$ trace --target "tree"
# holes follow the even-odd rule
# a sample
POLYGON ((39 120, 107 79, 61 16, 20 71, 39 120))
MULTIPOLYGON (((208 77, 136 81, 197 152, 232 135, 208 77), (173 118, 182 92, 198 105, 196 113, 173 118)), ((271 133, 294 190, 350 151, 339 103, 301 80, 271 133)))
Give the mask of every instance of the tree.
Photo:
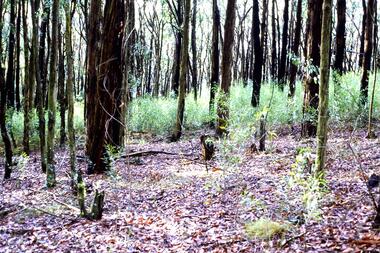
POLYGON ((14 108, 15 104, 15 97, 14 77, 14 72, 15 40, 15 32, 16 24, 15 26, 16 13, 15 8, 16 10, 16 0, 10 0, 10 27, 8 45, 8 65, 6 77, 7 95, 8 105, 10 108, 14 108))
POLYGON ((345 53, 345 46, 346 42, 345 35, 346 13, 346 0, 338 0, 337 3, 337 17, 336 38, 336 50, 334 66, 334 69, 340 76, 343 72, 343 65, 345 53))
POLYGON ((224 28, 224 38, 222 58, 222 73, 221 94, 218 100, 217 109, 217 121, 216 132, 219 136, 227 133, 228 122, 229 114, 229 93, 232 80, 232 56, 234 40, 234 35, 236 12, 235 8, 236 4, 236 0, 228 0, 227 6, 225 23, 224 28))
POLYGON ((293 60, 292 58, 290 67, 289 84, 289 97, 294 97, 295 91, 295 84, 298 66, 297 62, 297 58, 300 57, 299 54, 299 50, 301 35, 301 31, 302 11, 302 0, 298 0, 297 3, 297 7, 296 22, 295 26, 294 39, 292 47, 292 54, 293 60))
POLYGON ((319 97, 318 119, 317 138, 317 149, 316 168, 316 172, 318 173, 323 171, 325 165, 325 161, 327 138, 328 109, 329 78, 330 68, 330 51, 331 43, 330 39, 331 29, 331 0, 323 0, 323 12, 321 38, 321 53, 320 74, 319 97))
POLYGON ((371 66, 371 62, 373 46, 373 34, 374 12, 376 0, 368 0, 367 5, 366 12, 367 10, 366 17, 367 15, 366 21, 365 32, 364 39, 365 37, 364 50, 364 54, 362 62, 362 72, 360 90, 360 101, 363 106, 368 102, 368 82, 369 76, 368 72, 369 72, 371 66))
POLYGON ((285 75, 286 69, 287 55, 288 29, 289 13, 288 15, 289 9, 289 0, 285 0, 284 17, 283 16, 284 24, 283 22, 282 40, 281 45, 282 43, 281 52, 281 56, 279 69, 278 78, 278 82, 282 90, 284 87, 284 83, 286 80, 285 75))
POLYGON ((196 23, 197 11, 197 0, 193 0, 192 20, 191 24, 192 24, 191 44, 192 52, 192 85, 194 93, 194 97, 195 101, 197 100, 198 92, 198 76, 197 57, 197 45, 196 40, 197 42, 196 31, 196 27, 197 21, 196 23))
POLYGON ((47 154, 47 187, 54 187, 56 183, 56 177, 54 155, 54 147, 56 115, 56 87, 57 77, 56 70, 57 72, 58 44, 58 33, 59 11, 59 0, 53 0, 52 11, 52 36, 50 60, 49 84, 48 91, 48 123, 47 146, 46 150, 47 154))
POLYGON ((213 16, 212 33, 212 37, 211 60, 211 68, 210 91, 210 95, 209 108, 210 116, 214 111, 215 96, 219 83, 219 71, 220 67, 219 60, 220 55, 219 42, 220 20, 220 14, 219 12, 217 0, 213 0, 213 16))
MULTIPOLYGON (((4 74, 5 76, 5 70, 1 66, 0 71, 0 129, 4 145, 5 153, 5 166, 4 179, 8 179, 11 177, 12 167, 12 160, 13 154, 11 141, 6 127, 6 119, 7 97, 7 87, 5 81, 4 74)), ((0 19, 0 42, 2 37, 3 23, 3 17, 1 14, 0 19)), ((0 13, 3 13, 3 0, 0 0, 0 13)), ((0 43, 0 55, 2 55, 3 48, 0 43)))
POLYGON ((317 81, 318 75, 318 67, 320 63, 320 53, 321 31, 321 25, 322 0, 309 0, 308 5, 308 19, 307 24, 308 28, 307 41, 307 59, 306 59, 308 66, 307 65, 308 71, 304 83, 305 91, 304 93, 303 110, 302 137, 312 137, 316 135, 317 129, 317 111, 319 102, 318 97, 319 86, 317 81))
POLYGON ((91 115, 87 115, 88 118, 92 118, 90 122, 95 125, 90 125, 88 130, 87 149, 87 153, 91 163, 89 164, 88 173, 98 172, 102 172, 106 169, 107 163, 104 159, 105 149, 105 145, 108 144, 119 147, 122 143, 123 124, 121 117, 121 110, 125 103, 122 91, 123 87, 123 69, 122 52, 125 17, 125 8, 123 0, 106 0, 104 11, 103 32, 101 42, 99 68, 97 75, 96 90, 94 96, 90 97, 88 101, 89 105, 94 107, 91 115))
POLYGON ((251 58, 251 66, 254 66, 251 70, 251 77, 253 84, 253 88, 251 100, 251 105, 256 108, 259 104, 262 75, 263 55, 262 47, 260 39, 260 34, 259 5, 258 0, 253 0, 253 6, 252 10, 253 14, 252 21, 252 25, 251 38, 253 42, 254 60, 253 64, 253 52, 251 58))
POLYGON ((178 105, 177 110, 176 123, 174 133, 171 140, 175 141, 179 140, 182 134, 182 130, 184 118, 185 103, 186 85, 186 79, 188 67, 188 59, 189 37, 190 14, 191 4, 191 0, 185 0, 184 21, 182 32, 183 39, 182 43, 181 54, 180 75, 179 82, 179 88, 178 105))

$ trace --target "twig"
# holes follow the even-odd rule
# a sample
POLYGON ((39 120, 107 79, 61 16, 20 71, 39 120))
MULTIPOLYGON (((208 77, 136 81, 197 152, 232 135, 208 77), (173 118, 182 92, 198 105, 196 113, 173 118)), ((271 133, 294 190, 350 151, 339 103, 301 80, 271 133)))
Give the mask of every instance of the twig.
POLYGON ((292 237, 285 241, 281 246, 281 248, 285 247, 286 245, 292 241, 301 237, 305 235, 307 233, 305 232, 304 232, 300 234, 292 237))

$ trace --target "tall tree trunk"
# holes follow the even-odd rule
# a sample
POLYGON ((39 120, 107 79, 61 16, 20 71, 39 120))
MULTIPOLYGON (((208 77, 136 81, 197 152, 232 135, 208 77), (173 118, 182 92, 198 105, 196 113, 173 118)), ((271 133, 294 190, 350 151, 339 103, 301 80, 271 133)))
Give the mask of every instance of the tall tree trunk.
MULTIPOLYGON (((5 164, 4 179, 8 179, 11 177, 12 167, 12 160, 13 154, 11 142, 6 126, 6 118, 7 96, 7 87, 5 81, 4 74, 5 76, 5 71, 3 67, 0 67, 0 129, 4 145, 5 155, 5 164)), ((3 22, 3 17, 4 16, 0 15, 0 41, 2 40, 3 22)), ((0 13, 3 13, 3 9, 4 5, 3 0, 0 0, 0 13)), ((0 42, 0 55, 4 54, 3 53, 3 48, 0 42)))
POLYGON ((66 58, 67 70, 66 89, 68 109, 68 125, 67 123, 70 160, 70 169, 73 183, 71 184, 76 185, 76 180, 78 176, 75 163, 76 159, 75 133, 74 122, 74 100, 73 77, 73 72, 74 70, 72 46, 71 15, 72 8, 71 7, 71 1, 67 0, 65 3, 65 18, 66 22, 65 39, 66 58))
POLYGON ((323 12, 321 42, 321 59, 320 70, 321 72, 320 76, 319 97, 319 108, 317 136, 317 149, 316 168, 316 172, 320 173, 324 170, 326 153, 327 135, 328 111, 329 78, 330 70, 330 63, 331 31, 331 18, 332 0, 323 0, 323 12))
POLYGON ((322 0, 309 0, 308 5, 308 18, 307 53, 307 61, 311 66, 314 70, 307 74, 304 83, 305 88, 303 106, 303 113, 302 136, 305 137, 316 137, 317 127, 316 123, 317 121, 317 112, 319 100, 318 97, 319 85, 316 80, 318 77, 318 72, 317 68, 320 63, 321 24, 322 0))
MULTIPOLYGON (((91 0, 89 17, 88 22, 88 34, 89 36, 87 46, 87 71, 86 104, 87 102, 86 111, 86 126, 87 130, 86 149, 86 155, 90 158, 90 151, 92 148, 92 141, 89 137, 89 133, 95 132, 96 127, 98 124, 98 119, 94 118, 95 112, 95 104, 98 103, 97 98, 96 89, 97 91, 97 70, 99 50, 100 32, 101 12, 101 8, 102 4, 101 0, 91 0)), ((93 173, 93 164, 89 164, 87 173, 93 173)), ((94 157, 98 154, 92 154, 92 157, 94 157)), ((100 157, 98 162, 101 160, 100 157)))
POLYGON ((371 61, 373 48, 373 31, 374 15, 374 11, 376 4, 376 0, 368 0, 367 5, 367 12, 366 17, 367 15, 365 30, 364 56, 362 62, 362 72, 360 90, 360 101, 363 106, 368 102, 368 85, 369 73, 371 65, 371 61))
POLYGON ((175 141, 179 140, 182 134, 185 106, 186 84, 187 80, 186 80, 188 68, 188 59, 189 37, 190 15, 191 4, 191 0, 185 0, 184 19, 184 23, 182 31, 183 31, 183 38, 181 52, 180 76, 178 103, 176 120, 176 124, 174 133, 171 140, 175 141))
MULTIPOLYGON (((302 0, 298 0, 297 3, 297 10, 296 19, 295 30, 294 39, 292 47, 292 51, 293 57, 298 58, 300 57, 299 53, 299 49, 301 36, 301 32, 302 12, 302 0)), ((291 62, 290 68, 289 85, 289 97, 294 97, 296 84, 296 78, 298 66, 297 61, 299 60, 293 59, 291 62)))
POLYGON ((10 108, 14 108, 15 104, 15 97, 14 76, 14 62, 15 36, 15 32, 16 24, 15 26, 16 13, 15 9, 16 5, 16 0, 10 0, 10 28, 8 44, 8 58, 7 73, 6 77, 7 95, 8 105, 10 108))
MULTIPOLYGON (((48 1, 44 3, 42 19, 40 33, 39 41, 37 41, 38 31, 38 20, 39 19, 35 18, 34 23, 35 23, 33 33, 35 37, 35 40, 32 40, 39 46, 38 51, 38 55, 34 56, 31 64, 34 64, 36 69, 35 73, 37 81, 36 92, 36 103, 38 115, 39 127, 40 150, 41 158, 41 168, 44 173, 47 169, 46 150, 46 133, 45 110, 45 89, 47 81, 47 58, 45 58, 45 44, 48 22, 48 18, 50 10, 50 3, 48 1)), ((37 54, 37 48, 35 48, 34 54, 37 54)))
POLYGON ((98 79, 96 87, 96 95, 93 99, 88 101, 95 107, 92 115, 88 117, 93 117, 92 122, 96 125, 89 128, 88 134, 87 150, 92 166, 90 166, 88 172, 103 172, 106 166, 104 159, 105 145, 108 144, 118 146, 122 143, 120 136, 122 131, 123 125, 121 121, 120 109, 125 102, 122 95, 123 81, 122 47, 125 18, 125 8, 123 0, 107 0, 105 4, 104 13, 104 27, 101 44, 101 57, 99 63, 99 68, 98 79))
POLYGON ((50 64, 49 82, 48 93, 48 124, 47 147, 47 187, 54 187, 56 183, 56 177, 54 155, 54 141, 56 117, 56 93, 57 71, 58 45, 58 34, 59 12, 59 0, 53 0, 52 11, 52 30, 50 64))
POLYGON ((360 68, 361 67, 363 66, 363 62, 365 46, 365 33, 367 21, 367 16, 368 18, 367 11, 367 7, 366 0, 362 0, 363 15, 362 20, 362 32, 360 36, 360 46, 359 63, 358 62, 360 68))
POLYGON ((15 74, 16 78, 15 86, 16 98, 15 96, 16 102, 16 107, 17 111, 20 111, 21 109, 20 88, 20 61, 20 57, 21 47, 20 43, 21 29, 21 0, 19 0, 17 6, 17 11, 16 30, 16 70, 15 74))
POLYGON ((192 31, 191 38, 192 58, 192 86, 194 94, 194 98, 196 102, 198 95, 198 76, 197 57, 197 45, 196 40, 197 42, 196 31, 196 26, 197 20, 196 22, 197 12, 197 0, 193 0, 192 22, 192 31))
POLYGON ((217 0, 213 0, 213 14, 212 37, 211 60, 211 69, 210 92, 209 111, 210 115, 212 115, 214 111, 215 97, 219 84, 219 74, 220 66, 219 68, 220 63, 219 56, 220 58, 219 39, 220 17, 217 0))
POLYGON ((263 55, 262 47, 260 39, 260 28, 259 23, 260 25, 259 14, 259 5, 258 0, 253 0, 253 6, 252 10, 253 14, 252 25, 252 37, 255 60, 254 59, 252 78, 253 84, 253 88, 251 100, 251 105, 256 108, 259 104, 262 75, 263 55))
POLYGON ((335 71, 340 75, 343 73, 343 65, 345 50, 345 35, 346 13, 346 0, 338 0, 337 3, 337 17, 336 38, 336 50, 334 66, 335 71))
POLYGON ((278 78, 277 71, 277 46, 276 39, 277 35, 276 33, 275 10, 275 1, 277 0, 272 0, 272 10, 271 17, 272 41, 271 60, 271 73, 272 79, 276 79, 278 78))
POLYGON ((28 35, 27 18, 27 0, 22 0, 22 16, 23 28, 24 60, 25 64, 24 71, 24 82, 23 93, 24 97, 23 106, 24 117, 23 138, 23 151, 28 155, 30 151, 29 141, 30 133, 30 114, 29 116, 30 111, 31 103, 30 105, 32 99, 29 97, 32 95, 30 89, 29 68, 30 70, 29 55, 28 35))
MULTIPOLYGON (((234 37, 235 33, 234 31, 235 27, 236 11, 235 9, 236 5, 236 0, 228 0, 226 14, 226 18, 224 28, 224 38, 222 60, 222 77, 221 90, 222 94, 218 100, 217 109, 217 121, 216 132, 219 136, 227 133, 229 114, 229 96, 230 88, 232 80, 232 65, 234 37)), ((259 27, 259 25, 256 26, 259 27)))
MULTIPOLYGON (((177 97, 179 92, 180 72, 181 55, 182 41, 182 33, 179 29, 175 36, 175 42, 174 59, 173 66, 172 85, 172 89, 177 97)), ((184 0, 177 0, 176 15, 177 21, 177 27, 182 27, 183 20, 182 7, 182 1, 184 0)))
POLYGON ((262 48, 263 56, 262 65, 264 76, 264 78, 262 79, 266 80, 266 74, 265 76, 266 70, 266 62, 267 56, 266 58, 267 42, 267 23, 268 7, 268 0, 263 0, 262 16, 261 23, 261 38, 260 43, 262 48))
MULTIPOLYGON (((65 63, 64 50, 64 46, 61 34, 59 31, 58 41, 58 90, 57 97, 59 106, 60 116, 60 135, 59 142, 62 147, 64 146, 66 139, 66 123, 65 118, 66 108, 65 87, 65 63)), ((59 24, 59 28, 62 25, 60 24, 59 24)), ((60 31, 61 29, 58 30, 60 31)))
POLYGON ((283 91, 284 85, 286 81, 285 75, 287 58, 287 50, 288 34, 289 4, 289 0, 285 0, 285 4, 283 22, 282 40, 281 57, 279 69, 278 80, 279 86, 283 91))

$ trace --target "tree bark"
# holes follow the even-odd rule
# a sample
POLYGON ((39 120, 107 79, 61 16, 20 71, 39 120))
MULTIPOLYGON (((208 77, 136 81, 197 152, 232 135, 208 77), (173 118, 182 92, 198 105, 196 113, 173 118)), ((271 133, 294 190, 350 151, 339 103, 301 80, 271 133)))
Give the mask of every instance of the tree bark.
POLYGON ((289 97, 294 97, 295 93, 296 82, 296 78, 298 66, 298 58, 300 57, 299 53, 299 49, 301 36, 301 31, 302 11, 302 0, 298 0, 297 3, 297 10, 296 19, 295 30, 294 39, 292 47, 292 51, 294 59, 291 60, 290 70, 289 83, 289 97))
POLYGON ((197 14, 197 0, 193 0, 192 22, 191 46, 192 50, 192 86, 194 94, 194 99, 196 102, 198 95, 198 76, 197 57, 197 45, 196 41, 197 41, 196 33, 196 29, 197 19, 196 20, 197 14))
POLYGON ((252 76, 253 88, 251 100, 251 105, 254 107, 258 107, 260 100, 260 94, 262 75, 263 56, 262 47, 260 39, 260 28, 259 23, 260 25, 259 14, 259 5, 258 0, 253 0, 253 7, 252 32, 251 36, 253 43, 254 54, 254 58, 253 69, 251 74, 252 76))
POLYGON ((317 148, 316 169, 316 173, 320 173, 323 172, 325 164, 327 137, 328 109, 329 80, 330 68, 330 64, 331 30, 331 18, 332 0, 323 0, 323 10, 321 42, 321 51, 320 55, 321 60, 320 69, 321 73, 320 75, 319 98, 319 108, 317 136, 317 148))
POLYGON ((219 71, 220 67, 219 60, 220 55, 219 42, 220 17, 217 0, 213 0, 213 14, 212 37, 211 60, 211 68, 210 91, 209 111, 210 115, 212 115, 214 111, 215 97, 219 84, 219 71))
POLYGON ((88 172, 103 172, 106 167, 106 163, 103 158, 106 144, 120 146, 122 142, 121 133, 124 126, 121 120, 120 109, 125 102, 122 95, 123 81, 123 73, 122 50, 125 19, 124 2, 121 0, 107 0, 105 4, 104 13, 104 26, 101 44, 101 56, 99 64, 99 68, 98 79, 96 87, 96 94, 93 100, 89 100, 90 105, 94 106, 93 117, 92 121, 95 125, 90 128, 88 132, 87 150, 89 158, 91 162, 88 172))
POLYGON ((56 93, 57 69, 58 47, 58 33, 59 11, 59 0, 54 0, 52 7, 52 30, 50 64, 49 82, 48 91, 48 124, 47 147, 47 187, 54 187, 56 183, 56 177, 54 155, 54 141, 56 117, 56 93))
POLYGON ((343 66, 345 51, 345 43, 346 45, 345 36, 346 12, 346 0, 338 0, 337 3, 337 17, 336 38, 336 50, 334 66, 334 69, 340 76, 343 72, 343 66))
POLYGON ((287 58, 287 52, 288 32, 289 11, 289 0, 285 0, 285 4, 283 21, 282 42, 280 66, 279 67, 278 81, 280 89, 283 90, 286 79, 285 75, 287 58))
POLYGON ((362 72, 360 90, 360 102, 363 107, 368 101, 368 85, 369 73, 371 65, 371 61, 373 48, 373 37, 374 9, 376 5, 376 0, 368 0, 367 5, 367 9, 366 7, 367 12, 366 17, 367 15, 365 30, 364 56, 362 62, 362 72))
MULTIPOLYGON (((236 13, 235 6, 236 8, 236 0, 228 0, 226 14, 226 18, 224 28, 224 41, 223 45, 222 66, 222 73, 221 94, 218 100, 217 109, 217 120, 216 133, 220 136, 227 133, 229 114, 229 96, 230 88, 232 80, 232 63, 234 38, 234 34, 236 13)), ((256 26, 259 27, 259 25, 256 26)))
POLYGON ((188 68, 188 59, 189 37, 190 15, 191 4, 191 0, 185 0, 184 20, 183 33, 183 38, 181 52, 180 76, 178 103, 176 120, 176 124, 174 133, 171 140, 175 141, 179 140, 182 134, 183 123, 185 107, 186 84, 187 78, 186 80, 188 68))
POLYGON ((303 106, 303 114, 302 133, 302 137, 315 137, 317 130, 317 112, 319 100, 318 97, 319 85, 316 79, 318 78, 318 67, 320 63, 321 24, 322 0, 309 0, 308 5, 308 18, 307 53, 307 59, 308 66, 310 70, 307 74, 304 83, 305 88, 303 106))

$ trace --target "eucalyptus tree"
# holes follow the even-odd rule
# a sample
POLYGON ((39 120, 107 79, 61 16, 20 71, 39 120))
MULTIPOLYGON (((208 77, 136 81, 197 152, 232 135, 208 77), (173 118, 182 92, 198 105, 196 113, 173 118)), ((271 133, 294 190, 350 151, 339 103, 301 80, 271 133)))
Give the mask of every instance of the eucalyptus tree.
POLYGON ((55 169, 54 148, 55 132, 56 118, 56 93, 57 71, 58 45, 58 34, 59 12, 59 0, 53 0, 52 9, 52 15, 51 42, 50 65, 49 75, 48 98, 48 120, 47 143, 47 150, 46 148, 47 156, 47 169, 46 173, 47 179, 47 187, 54 187, 56 183, 56 173, 55 169))
POLYGON ((217 107, 217 118, 216 133, 219 135, 227 134, 228 121, 229 117, 229 98, 230 88, 232 80, 232 63, 234 38, 234 34, 236 14, 236 0, 228 0, 226 12, 226 16, 224 28, 224 38, 222 56, 222 75, 221 90, 221 94, 218 100, 217 107))
POLYGON ((178 104, 176 118, 176 123, 174 133, 172 137, 172 141, 178 141, 182 134, 184 119, 185 104, 186 88, 187 77, 188 65, 189 57, 188 59, 189 39, 190 14, 191 4, 191 0, 185 0, 184 15, 184 22, 182 30, 182 35, 183 37, 181 49, 181 59, 180 70, 179 87, 178 104))

